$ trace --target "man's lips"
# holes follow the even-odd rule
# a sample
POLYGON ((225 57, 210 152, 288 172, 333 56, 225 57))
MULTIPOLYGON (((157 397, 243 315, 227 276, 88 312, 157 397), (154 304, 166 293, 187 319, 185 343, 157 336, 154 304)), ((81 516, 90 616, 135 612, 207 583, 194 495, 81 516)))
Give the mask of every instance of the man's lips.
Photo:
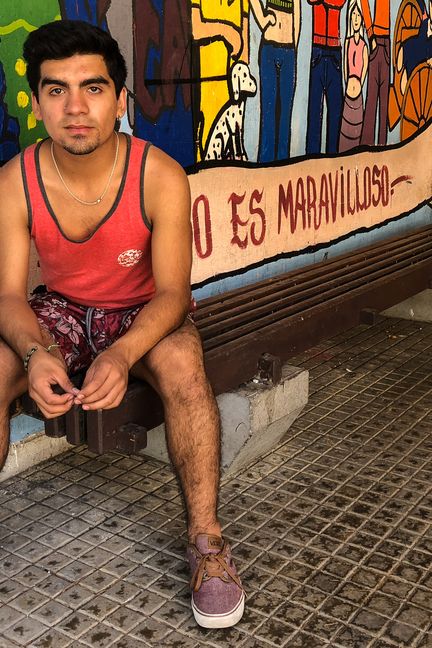
POLYGON ((68 132, 73 133, 77 133, 84 134, 88 133, 91 129, 92 127, 84 125, 78 125, 70 125, 65 127, 68 132))

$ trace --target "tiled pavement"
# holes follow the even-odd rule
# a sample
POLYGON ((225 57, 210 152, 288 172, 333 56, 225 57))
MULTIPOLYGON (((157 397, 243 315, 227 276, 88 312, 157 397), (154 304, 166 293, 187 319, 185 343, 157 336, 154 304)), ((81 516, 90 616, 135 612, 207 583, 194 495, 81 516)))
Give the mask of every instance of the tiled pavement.
POLYGON ((183 559, 185 547, 183 509, 172 470, 142 457, 111 454, 95 458, 82 446, 0 485, 0 647, 77 648, 114 646, 118 648, 218 646, 313 648, 349 648, 432 647, 432 324, 382 319, 376 326, 357 328, 324 343, 291 361, 310 369, 310 400, 306 411, 288 433, 282 444, 261 460, 222 485, 220 510, 227 537, 231 539, 248 593, 245 618, 234 630, 202 631, 193 623, 189 606, 188 576, 183 559))

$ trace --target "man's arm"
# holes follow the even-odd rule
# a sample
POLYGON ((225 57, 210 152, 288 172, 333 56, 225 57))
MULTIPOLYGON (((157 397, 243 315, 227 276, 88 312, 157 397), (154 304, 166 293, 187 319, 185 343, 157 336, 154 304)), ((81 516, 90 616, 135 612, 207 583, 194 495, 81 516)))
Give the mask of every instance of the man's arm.
POLYGON ((128 374, 133 365, 161 340, 182 324, 190 308, 191 291, 190 284, 192 238, 190 220, 190 192, 187 176, 178 164, 157 148, 153 147, 149 150, 145 173, 145 209, 152 223, 152 267, 156 291, 154 296, 138 315, 127 333, 114 343, 109 349, 98 356, 88 370, 81 392, 85 396, 82 402, 85 409, 105 409, 117 406, 121 401, 127 387, 128 374))
POLYGON ((38 347, 38 351, 31 356, 28 367, 29 392, 45 415, 49 417, 61 414, 68 410, 71 406, 73 398, 72 392, 73 386, 68 379, 64 365, 61 361, 45 351, 43 337, 36 317, 27 301, 27 286, 29 261, 30 239, 27 223, 27 209, 18 156, 0 170, 0 194, 2 198, 0 204, 0 335, 22 360, 33 346, 38 347), (66 393, 61 396, 53 393, 52 388, 54 384, 60 385, 66 393))

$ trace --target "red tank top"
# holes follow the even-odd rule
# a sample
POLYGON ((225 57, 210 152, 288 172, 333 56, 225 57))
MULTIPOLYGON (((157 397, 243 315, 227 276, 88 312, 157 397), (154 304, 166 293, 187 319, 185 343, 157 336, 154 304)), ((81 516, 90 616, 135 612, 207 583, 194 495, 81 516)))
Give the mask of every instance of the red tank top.
POLYGON ((107 309, 127 307, 147 302, 153 297, 155 290, 151 264, 151 226, 144 211, 144 172, 149 143, 127 135, 127 148, 125 168, 117 196, 111 208, 91 235, 85 240, 78 242, 68 239, 62 231, 47 196, 41 175, 39 157, 41 143, 28 147, 21 156, 21 165, 29 217, 29 228, 38 252, 42 277, 48 289, 59 293, 68 299, 79 304, 107 309))

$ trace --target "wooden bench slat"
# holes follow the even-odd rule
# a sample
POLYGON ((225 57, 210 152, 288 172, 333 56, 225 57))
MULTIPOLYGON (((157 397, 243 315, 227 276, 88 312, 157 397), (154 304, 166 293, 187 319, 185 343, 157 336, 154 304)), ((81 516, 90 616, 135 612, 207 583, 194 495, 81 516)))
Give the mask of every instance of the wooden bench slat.
MULTIPOLYGON (((379 268, 371 272, 366 277, 357 275, 341 286, 334 282, 324 283, 320 295, 311 289, 298 295, 292 300, 285 298, 257 308, 254 302, 252 310, 245 315, 232 316, 227 319, 225 324, 218 323, 199 328, 203 338, 204 347, 205 351, 225 344, 230 340, 244 336, 256 330, 260 330, 276 321, 288 318, 300 312, 305 312, 321 303, 330 301, 337 297, 346 295, 357 289, 384 279, 388 273, 387 265, 379 264, 379 268)), ((418 265, 432 271, 432 251, 425 251, 417 258, 405 258, 396 265, 392 269, 392 274, 402 273, 406 270, 411 271, 414 265, 418 265)))
MULTIPOLYGON (((262 315, 280 310, 286 305, 300 305, 305 308, 309 307, 308 297, 316 295, 318 283, 322 294, 326 292, 330 293, 335 289, 341 292, 348 290, 356 286, 356 280, 366 281, 375 281, 384 274, 378 270, 383 269, 384 273, 388 272, 388 259, 383 259, 372 264, 367 261, 367 268, 358 268, 354 270, 341 268, 338 274, 333 273, 326 277, 324 284, 322 277, 317 278, 310 282, 305 282, 300 285, 290 285, 284 290, 277 291, 271 299, 267 296, 258 298, 253 297, 248 304, 244 302, 239 306, 213 315, 210 321, 205 322, 198 320, 197 324, 204 339, 210 338, 228 328, 232 329, 237 325, 251 321, 258 324, 258 318, 262 315)), ((392 258, 392 267, 402 267, 407 264, 417 263, 432 255, 432 240, 429 246, 424 245, 413 257, 412 249, 404 250, 400 252, 392 258)))
POLYGON ((391 258, 395 250, 409 247, 413 249, 419 245, 428 245, 432 240, 432 226, 428 225, 412 233, 408 233, 403 237, 394 237, 383 242, 378 243, 358 251, 350 252, 344 255, 303 268, 293 270, 283 275, 266 279, 252 285, 248 285, 225 292, 221 295, 215 295, 200 301, 196 317, 197 322, 210 316, 214 316, 221 309, 227 310, 231 302, 235 305, 241 304, 243 299, 247 304, 252 294, 257 299, 261 294, 268 295, 273 294, 278 291, 278 286, 282 288, 286 285, 287 277, 291 279, 292 285, 322 276, 322 269, 325 268, 327 273, 332 273, 333 267, 337 273, 343 263, 348 263, 350 267, 355 267, 357 263, 364 265, 376 256, 391 258))

